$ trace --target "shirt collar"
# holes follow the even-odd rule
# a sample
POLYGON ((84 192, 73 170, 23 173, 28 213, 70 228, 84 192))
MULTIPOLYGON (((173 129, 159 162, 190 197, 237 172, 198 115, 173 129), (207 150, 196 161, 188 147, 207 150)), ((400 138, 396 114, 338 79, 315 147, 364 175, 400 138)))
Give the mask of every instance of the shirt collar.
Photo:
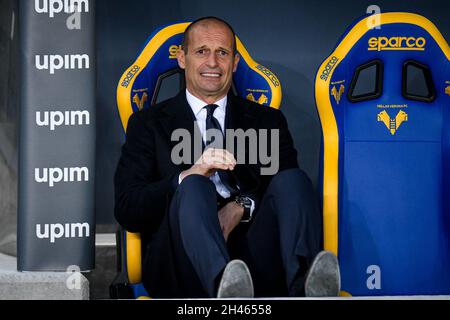
MULTIPOLYGON (((191 108, 195 116, 197 117, 202 109, 209 104, 198 98, 193 95, 186 89, 186 97, 187 101, 191 108)), ((215 102, 214 104, 218 105, 217 111, 218 109, 220 113, 225 113, 227 102, 227 96, 226 94, 223 98, 215 102)))

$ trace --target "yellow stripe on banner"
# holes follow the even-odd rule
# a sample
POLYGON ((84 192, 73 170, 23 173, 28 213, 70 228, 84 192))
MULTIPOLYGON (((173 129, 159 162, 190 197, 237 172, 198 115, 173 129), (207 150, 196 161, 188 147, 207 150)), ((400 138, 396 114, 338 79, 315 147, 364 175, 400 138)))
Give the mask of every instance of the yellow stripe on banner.
POLYGON ((135 62, 125 72, 122 76, 119 82, 119 86, 117 90, 117 97, 116 97, 123 128, 126 130, 128 120, 132 113, 131 96, 131 90, 136 78, 145 67, 159 48, 165 43, 165 41, 171 37, 184 32, 184 31, 191 22, 175 24, 163 29, 154 36, 146 46, 135 62), (121 87, 121 83, 125 80, 129 72, 137 66, 140 68, 133 77, 127 87, 121 87))
POLYGON ((142 276, 142 263, 141 242, 141 238, 139 233, 133 233, 126 231, 126 253, 127 263, 128 279, 131 284, 136 284, 141 282, 142 276))
POLYGON ((272 98, 270 102, 270 107, 277 109, 279 109, 281 104, 282 96, 281 84, 278 78, 268 69, 262 66, 256 62, 252 59, 247 51, 238 37, 236 37, 237 50, 242 58, 250 68, 262 76, 266 80, 269 85, 271 89, 272 94, 272 98), (267 70, 269 75, 266 74, 256 67, 261 66, 265 70, 267 70))
POLYGON ((449 60, 450 60, 450 48, 442 35, 433 23, 424 17, 416 14, 395 12, 397 13, 383 13, 370 16, 357 23, 345 37, 334 51, 323 63, 320 67, 316 77, 315 88, 315 95, 320 119, 322 124, 324 143, 323 182, 323 208, 324 230, 324 249, 338 254, 338 185, 339 187, 338 174, 339 138, 337 124, 330 100, 329 87, 334 71, 356 43, 370 30, 368 26, 373 27, 389 24, 399 23, 412 24, 423 28, 431 35, 449 60), (327 66, 332 58, 337 59, 325 80, 320 77, 327 66), (374 25, 372 21, 379 21, 380 24, 374 25), (370 24, 367 22, 370 18, 370 24))

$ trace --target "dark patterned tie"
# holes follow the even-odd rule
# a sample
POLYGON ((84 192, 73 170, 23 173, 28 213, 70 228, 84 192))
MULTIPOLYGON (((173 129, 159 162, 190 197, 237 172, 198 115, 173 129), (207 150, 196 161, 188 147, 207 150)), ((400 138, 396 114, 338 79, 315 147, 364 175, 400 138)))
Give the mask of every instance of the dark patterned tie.
MULTIPOLYGON (((206 139, 205 148, 209 146, 213 147, 217 147, 225 149, 225 141, 221 126, 219 122, 213 115, 214 111, 219 105, 211 104, 205 106, 207 111, 206 124, 206 139), (221 133, 220 138, 221 141, 212 140, 213 138, 216 139, 220 137, 218 135, 209 136, 208 131, 209 129, 214 129, 221 133)), ((237 183, 231 173, 227 170, 217 170, 221 181, 230 192, 233 195, 238 193, 237 183)))

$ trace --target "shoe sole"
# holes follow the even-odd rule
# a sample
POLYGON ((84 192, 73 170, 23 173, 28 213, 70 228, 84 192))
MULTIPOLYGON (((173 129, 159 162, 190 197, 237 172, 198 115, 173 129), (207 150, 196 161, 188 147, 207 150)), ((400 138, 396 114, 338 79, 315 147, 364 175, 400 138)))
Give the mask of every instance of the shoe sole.
POLYGON ((254 289, 252 280, 250 272, 246 264, 241 260, 231 260, 227 265, 224 270, 222 278, 219 287, 217 295, 218 298, 230 298, 234 297, 247 298, 254 298, 254 289))
POLYGON ((340 281, 340 272, 337 257, 332 253, 328 251, 322 251, 315 258, 308 273, 305 283, 305 293, 306 297, 325 297, 338 296, 340 291, 341 282, 340 281))

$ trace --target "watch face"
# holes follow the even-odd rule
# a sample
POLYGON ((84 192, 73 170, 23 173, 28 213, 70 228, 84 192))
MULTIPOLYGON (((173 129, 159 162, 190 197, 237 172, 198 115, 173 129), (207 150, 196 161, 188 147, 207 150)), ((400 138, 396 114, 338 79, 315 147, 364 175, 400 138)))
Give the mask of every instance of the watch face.
POLYGON ((244 209, 244 212, 241 222, 250 222, 250 221, 252 217, 251 213, 251 209, 252 201, 247 197, 240 197, 239 201, 241 205, 244 209))
POLYGON ((238 197, 236 200, 240 205, 246 208, 251 208, 251 204, 252 204, 251 200, 247 197, 238 197))

